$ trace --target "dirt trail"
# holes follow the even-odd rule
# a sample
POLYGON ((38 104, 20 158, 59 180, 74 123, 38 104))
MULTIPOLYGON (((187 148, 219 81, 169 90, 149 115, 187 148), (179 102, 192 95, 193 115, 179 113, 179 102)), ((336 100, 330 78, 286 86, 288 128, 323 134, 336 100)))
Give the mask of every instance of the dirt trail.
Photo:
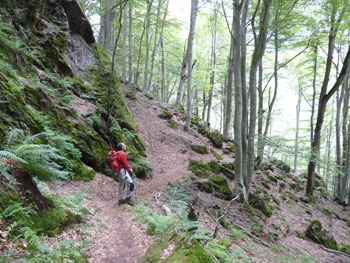
MULTIPOLYGON (((208 139, 201 135, 195 130, 191 134, 183 130, 184 122, 176 115, 172 118, 179 124, 179 128, 175 130, 169 127, 167 121, 159 118, 158 115, 162 112, 162 108, 169 108, 168 104, 153 100, 150 100, 146 97, 137 93, 137 100, 128 100, 128 106, 132 113, 136 124, 138 133, 146 145, 147 160, 152 166, 154 170, 154 177, 152 180, 138 181, 138 192, 141 197, 150 199, 158 192, 166 187, 168 182, 173 182, 189 174, 187 169, 189 160, 201 160, 205 162, 216 159, 211 153, 202 155, 191 150, 191 144, 206 145, 210 148, 210 143, 208 143, 208 139)), ((223 154, 224 161, 232 161, 234 160, 223 154)), ((121 85, 122 90, 127 90, 127 86, 121 85)), ((222 150, 215 149, 218 153, 222 154, 222 150)))
MULTIPOLYGON (((88 187, 85 203, 92 215, 89 227, 93 230, 92 239, 87 257, 94 263, 134 263, 143 255, 152 241, 152 237, 145 235, 145 229, 133 222, 129 213, 123 207, 117 205, 117 192, 118 182, 101 174, 96 174, 94 180, 87 182, 66 182, 61 186, 63 194, 72 194, 82 187, 88 187)), ((187 175, 188 159, 208 161, 215 158, 211 153, 204 155, 197 154, 191 150, 190 144, 207 144, 207 140, 198 134, 192 135, 183 131, 184 122, 174 117, 180 125, 179 130, 174 130, 167 126, 167 122, 157 117, 162 111, 161 107, 169 106, 156 101, 151 102, 145 97, 138 94, 136 101, 128 101, 128 105, 132 113, 137 126, 138 133, 146 144, 147 160, 154 169, 154 175, 152 179, 141 180, 137 179, 134 199, 135 203, 141 203, 145 199, 151 200, 155 194, 164 189, 169 181, 173 182, 187 175)), ((72 229, 67 235, 74 240, 74 236, 79 231, 72 229)))

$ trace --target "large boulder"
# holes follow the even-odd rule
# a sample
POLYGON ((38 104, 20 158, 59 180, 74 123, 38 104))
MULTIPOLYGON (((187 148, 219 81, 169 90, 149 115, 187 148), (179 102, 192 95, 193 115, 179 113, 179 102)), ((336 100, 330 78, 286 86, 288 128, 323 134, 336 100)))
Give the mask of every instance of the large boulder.
POLYGON ((270 217, 271 217, 272 213, 273 207, 269 205, 269 203, 263 198, 256 194, 250 193, 248 198, 249 202, 253 208, 255 208, 261 211, 265 216, 270 217))
POLYGON ((327 230, 322 228, 322 224, 317 220, 313 220, 308 227, 306 231, 306 235, 316 242, 323 245, 328 248, 335 250, 338 250, 338 245, 332 234, 327 231, 327 230))
POLYGON ((203 191, 208 193, 212 193, 217 197, 221 199, 227 200, 231 200, 234 196, 225 178, 222 177, 217 175, 213 175, 208 181, 204 182, 198 182, 197 185, 200 191, 203 191))

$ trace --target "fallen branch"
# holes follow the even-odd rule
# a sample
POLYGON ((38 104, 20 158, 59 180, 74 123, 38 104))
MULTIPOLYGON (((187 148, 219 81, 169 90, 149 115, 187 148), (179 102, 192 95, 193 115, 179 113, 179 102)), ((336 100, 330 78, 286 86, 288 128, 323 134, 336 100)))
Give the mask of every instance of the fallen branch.
POLYGON ((238 195, 232 199, 229 204, 225 211, 221 216, 216 219, 216 226, 213 233, 212 238, 216 238, 219 227, 221 225, 220 222, 220 221, 226 217, 233 202, 234 201, 238 198, 239 198, 239 195, 238 195))
POLYGON ((350 255, 344 252, 335 250, 329 249, 325 247, 321 247, 328 252, 341 255, 345 256, 350 257, 350 255))
POLYGON ((233 223, 231 223, 231 224, 240 229, 244 231, 246 235, 247 234, 250 237, 254 239, 263 245, 270 248, 271 246, 267 243, 256 236, 250 233, 249 230, 237 224, 233 223))
POLYGON ((209 250, 205 248, 205 244, 203 242, 199 242, 201 243, 204 250, 206 250, 207 253, 210 254, 210 255, 217 263, 221 263, 220 262, 215 256, 215 255, 212 254, 209 250))

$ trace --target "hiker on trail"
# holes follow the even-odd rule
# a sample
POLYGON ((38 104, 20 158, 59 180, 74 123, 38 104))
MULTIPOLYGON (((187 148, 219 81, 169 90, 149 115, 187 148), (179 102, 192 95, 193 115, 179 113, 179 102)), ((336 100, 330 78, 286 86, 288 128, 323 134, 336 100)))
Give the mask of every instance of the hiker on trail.
POLYGON ((131 199, 132 195, 132 192, 134 188, 134 184, 133 180, 130 175, 133 171, 129 166, 128 163, 125 152, 126 148, 125 144, 120 142, 117 146, 117 153, 118 171, 117 169, 118 175, 119 186, 118 197, 118 204, 120 205, 124 203, 126 203, 130 205, 134 205, 131 199), (127 195, 125 199, 123 197, 123 191, 126 186, 127 190, 127 195))

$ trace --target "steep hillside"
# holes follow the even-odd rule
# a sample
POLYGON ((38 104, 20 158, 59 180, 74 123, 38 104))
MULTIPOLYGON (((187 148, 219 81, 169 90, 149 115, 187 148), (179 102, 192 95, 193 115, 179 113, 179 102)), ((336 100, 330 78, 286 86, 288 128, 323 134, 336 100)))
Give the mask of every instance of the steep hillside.
POLYGON ((114 145, 122 141, 128 144, 128 155, 133 166, 136 176, 145 176, 152 170, 143 159, 146 147, 136 132, 135 123, 124 99, 117 80, 111 76, 111 62, 107 55, 96 45, 91 27, 77 1, 64 0, 60 1, 28 1, 0 1, 0 230, 0 247, 1 255, 10 255, 5 262, 21 254, 29 258, 35 257, 36 262, 54 261, 57 257, 86 261, 80 254, 80 248, 70 244, 65 255, 58 256, 59 249, 41 242, 39 236, 56 236, 71 224, 84 222, 90 211, 79 207, 80 197, 66 196, 47 187, 42 181, 73 180, 89 181, 93 179, 96 172, 102 172, 107 175, 113 176, 105 162, 110 142, 114 145), (11 247, 15 247, 18 251, 11 255, 11 247), (35 254, 40 252, 41 256, 35 254))
POLYGON ((126 141, 130 146, 134 161, 138 161, 139 155, 145 155, 144 145, 136 133, 134 122, 115 79, 110 79, 111 64, 108 58, 95 43, 91 28, 76 1, 2 1, 1 28, 1 71, 0 75, 1 91, 0 135, 3 140, 10 130, 16 128, 22 130, 24 134, 37 134, 49 130, 70 136, 70 141, 82 152, 82 157, 73 168, 74 172, 78 169, 83 170, 81 161, 98 171, 106 172, 105 160, 109 143, 116 144, 121 141, 126 141), (34 5, 36 9, 32 10, 30 5, 34 5), (39 16, 34 18, 30 16, 39 16))
POLYGON ((5 0, 0 3, 0 238, 0 262, 178 262, 228 262, 350 262, 350 210, 331 201, 320 177, 317 181, 314 199, 304 197, 305 179, 294 177, 288 165, 276 160, 266 160, 256 169, 248 204, 239 203, 234 194, 234 145, 232 141, 224 142, 218 132, 209 129, 197 116, 193 117, 190 133, 184 132, 184 112, 140 92, 134 87, 122 84, 111 76, 111 63, 107 56, 96 44, 90 27, 77 1, 5 0), (117 183, 109 170, 106 158, 110 142, 114 145, 122 141, 128 145, 127 157, 136 173, 134 198, 136 206, 117 205, 117 183))
POLYGON ((218 262, 350 262, 349 249, 349 226, 350 210, 330 200, 322 178, 317 177, 315 195, 313 199, 305 197, 306 179, 293 176, 289 166, 279 160, 266 160, 256 169, 248 205, 236 201, 230 202, 234 197, 232 193, 234 186, 233 146, 231 142, 223 143, 222 148, 214 147, 215 143, 208 138, 209 131, 203 132, 204 126, 194 117, 191 134, 183 132, 184 121, 182 113, 170 106, 143 95, 130 87, 122 86, 135 120, 137 128, 147 147, 147 159, 154 168, 154 176, 151 182, 145 180, 139 187, 140 196, 149 198, 153 203, 142 202, 139 198, 139 207, 130 211, 137 222, 145 223, 148 228, 146 233, 151 233, 167 244, 154 243, 140 262, 184 262, 167 260, 162 256, 157 259, 158 255, 175 253, 173 241, 164 241, 162 225, 171 225, 174 219, 179 220, 192 236, 197 238, 218 262), (200 154, 192 150, 193 145, 202 145, 208 149, 208 153, 200 154), (310 225, 314 226, 321 222, 322 230, 310 231, 310 225), (193 212, 197 220, 187 220, 193 217, 193 212), (162 215, 162 220, 153 218, 162 215), (151 214, 149 208, 158 213, 151 214), (174 122, 180 126, 174 129, 174 122), (141 220, 140 217, 150 217, 141 220), (212 151, 216 152, 216 158, 212 151))

